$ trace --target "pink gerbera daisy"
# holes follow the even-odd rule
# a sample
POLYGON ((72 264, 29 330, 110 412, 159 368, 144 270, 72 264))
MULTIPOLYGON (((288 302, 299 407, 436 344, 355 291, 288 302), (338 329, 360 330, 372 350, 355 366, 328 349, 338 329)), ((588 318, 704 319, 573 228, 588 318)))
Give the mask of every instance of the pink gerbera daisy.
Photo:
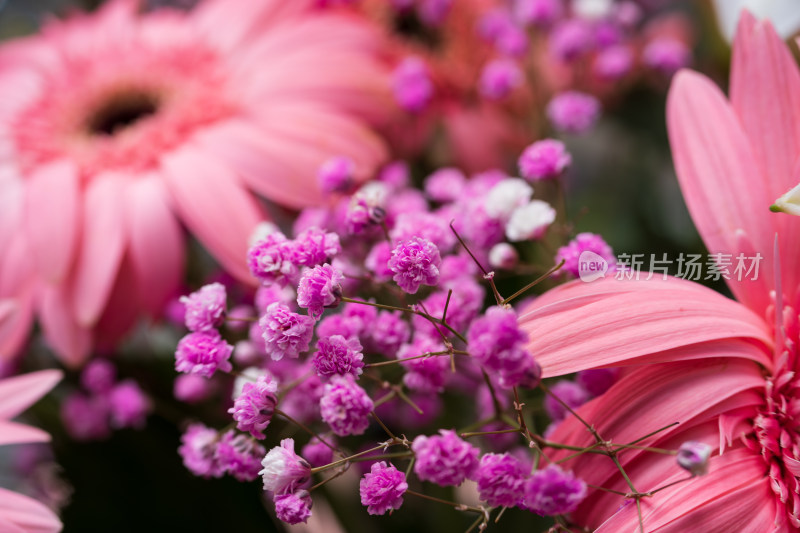
POLYGON ((321 202, 316 175, 321 164, 336 155, 352 159, 354 178, 364 180, 385 157, 385 146, 367 125, 378 120, 390 101, 388 75, 378 58, 380 41, 355 14, 317 9, 314 0, 207 0, 190 12, 163 9, 139 15, 136 1, 112 0, 97 12, 47 24, 39 35, 12 41, 0 47, 0 130, 3 140, 0 162, 0 296, 16 296, 22 309, 14 331, 27 330, 35 306, 49 342, 69 364, 80 362, 95 341, 112 340, 128 329, 141 310, 157 314, 180 280, 184 262, 182 224, 230 271, 242 280, 251 280, 245 263, 248 236, 264 214, 252 191, 292 208, 321 202))
MULTIPOLYGON (((57 370, 45 370, 16 377, 0 380, 0 445, 39 442, 47 442, 51 438, 48 434, 38 429, 10 421, 54 387, 63 375, 57 370)), ((54 533, 61 530, 61 522, 51 510, 42 504, 26 496, 0 488, 0 531, 26 533, 54 533)))
MULTIPOLYGON (((713 83, 697 73, 682 71, 674 80, 668 103, 668 125, 677 174, 692 217, 712 254, 729 254, 728 284, 738 303, 700 285, 679 279, 582 282, 569 283, 537 299, 520 319, 532 339, 528 346, 549 377, 589 368, 627 366, 619 381, 604 394, 577 410, 605 438, 624 444, 656 431, 640 445, 677 450, 688 441, 704 443, 713 449, 708 474, 668 488, 640 501, 644 531, 764 532, 800 530, 800 385, 797 381, 800 295, 800 218, 768 211, 772 201, 797 182, 797 161, 800 154, 800 74, 792 56, 769 22, 758 22, 745 13, 740 24, 734 48, 730 103, 713 83), (739 254, 746 258, 762 256, 758 272, 737 273, 739 254)), ((638 505, 623 505, 623 497, 592 489, 573 515, 575 522, 601 532, 639 531, 638 505)), ((639 492, 647 492, 687 477, 672 456, 631 449, 620 454, 619 460, 639 492)), ((580 472, 589 486, 601 486, 627 494, 630 489, 611 460, 587 453, 569 462, 568 467, 580 472)), ((570 415, 549 438, 581 447, 591 442, 588 432, 570 415)))

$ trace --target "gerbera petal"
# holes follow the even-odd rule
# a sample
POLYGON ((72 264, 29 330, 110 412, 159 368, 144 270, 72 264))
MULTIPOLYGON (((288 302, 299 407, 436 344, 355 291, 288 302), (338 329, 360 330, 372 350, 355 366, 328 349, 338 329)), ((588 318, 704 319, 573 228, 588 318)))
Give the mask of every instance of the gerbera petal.
POLYGON ((150 314, 155 315, 160 313, 168 298, 174 296, 183 273, 184 263, 184 245, 180 227, 169 205, 169 192, 158 176, 151 174, 130 182, 127 191, 126 211, 130 243, 129 252, 138 291, 136 297, 150 314))
POLYGON ((77 170, 72 162, 60 161, 42 167, 33 172, 26 184, 26 230, 36 267, 43 277, 51 282, 61 282, 67 274, 75 254, 80 217, 79 183, 77 170))
POLYGON ((10 168, 7 167, 0 170, 0 249, 6 249, 15 233, 19 232, 22 221, 24 190, 23 184, 19 177, 13 174, 10 168))
POLYGON ((66 288, 41 287, 38 299, 38 314, 46 341, 62 362, 69 366, 74 367, 80 366, 90 355, 91 341, 91 333, 89 329, 79 325, 75 319, 72 308, 71 301, 65 293, 66 288))
POLYGON ((27 533, 55 533, 61 531, 62 525, 57 516, 48 508, 44 505, 26 496, 4 489, 0 488, 0 518, 27 533))
POLYGON ((746 357, 769 367, 768 349, 772 342, 761 319, 741 305, 705 287, 673 278, 667 280, 627 281, 608 279, 587 283, 576 281, 551 291, 534 301, 520 316, 520 323, 531 339, 527 347, 542 367, 545 376, 560 375, 594 367, 627 365, 659 360, 694 359, 698 357, 746 357), (756 343, 739 341, 705 346, 702 342, 737 339, 750 339, 756 343), (648 360, 642 357, 657 354, 648 360))
POLYGON ((44 370, 0 380, 0 419, 9 419, 15 417, 52 389, 63 377, 62 371, 54 370, 44 370))
POLYGON ((220 261, 226 269, 242 281, 248 283, 255 283, 245 263, 249 237, 257 224, 265 218, 255 199, 243 189, 233 170, 207 154, 200 148, 194 145, 185 147, 163 159, 164 176, 175 204, 183 219, 197 237, 220 261))
POLYGON ((754 280, 746 276, 740 281, 731 278, 728 283, 738 300, 760 314, 764 312, 768 304, 771 275, 771 248, 775 233, 767 212, 777 196, 770 195, 764 185, 764 170, 758 165, 749 140, 742 130, 742 126, 718 88, 705 77, 690 71, 682 71, 675 76, 668 98, 667 111, 668 129, 676 170, 686 203, 694 221, 710 252, 736 255, 742 251, 736 236, 744 232, 747 239, 764 258, 758 278, 754 280))
POLYGON ((75 317, 78 322, 87 327, 94 325, 106 304, 125 250, 124 197, 125 177, 115 173, 108 173, 93 180, 87 187, 84 198, 83 227, 76 267, 73 289, 75 317))
POLYGON ((0 445, 29 443, 42 442, 49 442, 51 437, 48 433, 40 429, 26 425, 8 421, 0 420, 0 445))

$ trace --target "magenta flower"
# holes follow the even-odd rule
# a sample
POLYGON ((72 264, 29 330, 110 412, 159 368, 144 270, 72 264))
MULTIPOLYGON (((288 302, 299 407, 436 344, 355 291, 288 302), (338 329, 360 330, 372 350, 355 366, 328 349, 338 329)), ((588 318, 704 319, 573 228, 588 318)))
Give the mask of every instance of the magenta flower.
POLYGON ((259 473, 263 479, 263 488, 278 495, 290 493, 305 486, 311 479, 310 467, 307 461, 294 452, 294 439, 288 438, 281 441, 280 446, 272 448, 263 459, 261 463, 263 468, 259 473))
POLYGON ((533 143, 525 149, 519 158, 518 165, 521 176, 527 180, 536 181, 558 177, 571 164, 572 159, 563 142, 552 139, 545 139, 533 143))
POLYGON ((267 451, 263 447, 244 434, 236 434, 232 429, 221 436, 214 451, 214 459, 218 467, 240 481, 252 481, 258 478, 261 461, 267 451))
POLYGON ((39 35, 6 41, 0 49, 2 87, 19 87, 19 80, 30 80, 22 98, 8 99, 0 126, 9 138, 5 161, 17 171, 0 185, 0 197, 6 199, 1 248, 19 251, 9 255, 3 271, 24 272, 24 279, 0 293, 0 298, 17 297, 22 304, 8 343, 20 346, 36 312, 50 345, 70 365, 77 366, 90 355, 96 328, 120 338, 143 312, 156 316, 179 286, 185 262, 183 225, 240 281, 250 279, 245 261, 250 232, 266 216, 252 191, 293 209, 323 202, 315 177, 318 167, 335 154, 355 160, 358 182, 367 179, 386 157, 386 147, 369 126, 394 112, 385 103, 391 92, 373 81, 388 76, 377 38, 365 21, 316 9, 313 1, 285 11, 282 0, 262 0, 244 9, 226 0, 206 0, 190 11, 140 10, 136 2, 116 0, 105 3, 96 13, 49 21, 39 35), (275 41, 291 53, 274 54, 275 41))
POLYGON ((587 492, 587 487, 584 481, 576 477, 570 472, 565 472, 557 464, 551 464, 545 468, 538 470, 526 481, 524 489, 524 506, 532 511, 545 516, 551 516, 572 513, 585 497, 587 492))
POLYGON ((116 381, 116 368, 113 363, 105 359, 95 359, 88 364, 83 370, 81 374, 81 384, 87 391, 98 394, 108 392, 114 385, 116 381))
POLYGON ((488 99, 493 100, 500 100, 506 97, 516 88, 523 84, 525 80, 524 74, 517 63, 508 59, 496 59, 486 64, 482 70, 479 82, 479 90, 481 94, 488 99))
POLYGON ((175 355, 175 370, 179 372, 193 373, 206 377, 211 377, 215 371, 228 372, 232 370, 232 365, 229 360, 233 349, 219 334, 216 330, 201 332, 192 332, 183 337, 177 345, 175 355))
POLYGON ((421 480, 432 482, 441 486, 459 486, 467 477, 472 477, 478 466, 478 460, 479 450, 462 439, 452 430, 439 430, 440 435, 428 436, 419 435, 413 441, 412 446, 416 459, 414 466, 414 471, 421 480))
POLYGON ((327 160, 320 166, 317 175, 320 190, 324 193, 328 194, 336 192, 343 193, 348 191, 354 184, 354 161, 348 157, 338 156, 327 160))
POLYGON ((295 264, 309 267, 313 267, 330 261, 341 252, 341 247, 338 236, 334 233, 327 232, 315 227, 304 230, 296 238, 292 250, 292 259, 295 264))
POLYGON ((565 272, 570 274, 574 277, 578 277, 580 273, 580 255, 587 251, 596 254, 606 261, 611 272, 615 271, 616 263, 616 258, 611 247, 606 243, 600 235, 585 232, 579 234, 571 241, 567 245, 560 247, 554 259, 556 264, 565 261, 563 266, 557 273, 565 272))
POLYGON ((434 86, 430 78, 430 74, 423 60, 415 57, 411 57, 406 59, 397 66, 393 74, 393 89, 395 98, 400 107, 410 112, 421 112, 428 105, 434 94, 434 86))
POLYGON ((276 495, 274 499, 277 518, 289 524, 293 525, 306 522, 311 515, 312 500, 307 490, 300 490, 296 492, 276 495))
MULTIPOLYGON (((800 273, 799 225, 796 217, 768 211, 772 201, 797 183, 796 162, 800 153, 800 123, 789 110, 800 110, 800 72, 791 54, 769 22, 758 22, 746 12, 741 20, 734 46, 730 102, 710 80, 686 70, 675 75, 668 99, 667 122, 677 174, 688 208, 711 254, 730 254, 732 265, 727 282, 737 302, 692 282, 676 279, 574 281, 541 296, 521 314, 522 327, 530 334, 529 347, 549 377, 597 367, 627 367, 613 386, 601 396, 580 408, 577 412, 601 434, 618 442, 629 442, 677 421, 682 423, 660 432, 640 444, 675 449, 688 440, 711 446, 707 475, 666 489, 643 502, 645 531, 667 526, 676 531, 695 530, 700 520, 707 531, 788 531, 800 528, 800 498, 794 468, 798 459, 796 415, 777 406, 796 404, 800 394, 796 378, 800 273), (743 270, 735 271, 740 256, 743 270)), ((639 521, 635 504, 621 507, 622 497, 591 489, 571 517, 577 524, 602 533, 638 529, 639 521)), ((619 458, 638 490, 647 491, 687 477, 671 455, 633 453, 619 458)), ((580 457, 565 463, 591 484, 625 492, 626 483, 613 464, 604 457, 580 457)), ((593 443, 575 417, 566 417, 548 439, 580 447, 593 443)), ((551 455, 554 461, 566 456, 561 452, 551 455)))
POLYGON ((520 380, 527 370, 531 368, 534 362, 533 355, 524 347, 528 337, 526 333, 520 329, 517 323, 517 316, 513 309, 495 306, 488 309, 485 314, 472 322, 467 334, 467 349, 472 356, 491 373, 505 378, 509 385, 518 385, 520 380))
POLYGON ((599 101, 594 96, 576 91, 567 91, 557 94, 548 104, 546 110, 547 116, 557 130, 569 133, 580 134, 591 128, 599 117, 601 109, 599 101))
POLYGON ((224 471, 216 458, 216 449, 219 438, 218 432, 201 424, 191 424, 181 438, 181 445, 178 450, 182 458, 185 467, 195 475, 206 478, 221 477, 224 471))
POLYGON ((247 250, 247 264, 252 275, 265 285, 271 285, 275 283, 284 284, 293 280, 298 272, 298 266, 293 261, 293 243, 286 238, 281 232, 275 231, 260 239, 247 250))
POLYGON ((568 414, 568 410, 553 396, 557 397, 571 408, 576 409, 585 403, 589 398, 589 394, 579 383, 568 380, 561 380, 550 387, 552 395, 547 395, 544 400, 544 407, 547 414, 553 422, 558 422, 564 419, 568 414))
POLYGON ((340 436, 359 435, 363 433, 369 425, 369 415, 373 408, 373 402, 364 390, 356 383, 352 375, 348 374, 342 376, 335 376, 325 385, 323 395, 319 402, 322 420, 330 426, 334 433, 340 436))
POLYGON ((320 338, 317 343, 317 351, 314 355, 312 362, 317 373, 320 377, 349 374, 357 378, 363 371, 364 364, 361 344, 358 339, 353 337, 347 338, 341 335, 320 338))
POLYGON ((360 481, 360 495, 362 505, 367 506, 369 515, 382 515, 391 510, 396 510, 401 507, 403 500, 403 495, 408 488, 405 474, 397 470, 395 466, 382 461, 372 464, 370 472, 366 473, 360 481))
POLYGON ((527 477, 525 466, 516 458, 508 454, 493 454, 489 453, 482 456, 478 467, 474 475, 481 500, 485 501, 492 506, 501 506, 512 507, 517 505, 523 497, 525 481, 527 477))
POLYGON ((116 385, 109 393, 108 400, 112 426, 119 428, 129 427, 138 428, 142 428, 146 422, 146 418, 152 407, 151 401, 134 380, 125 380, 116 385))
POLYGON ((268 306, 266 313, 259 319, 259 325, 265 346, 265 350, 273 360, 279 360, 285 357, 296 358, 302 353, 308 350, 314 329, 314 319, 308 316, 292 312, 286 305, 277 302, 268 306))
POLYGON ((705 475, 708 471, 708 463, 712 450, 711 446, 702 442, 692 441, 687 441, 680 446, 677 456, 677 461, 680 466, 695 476, 705 475))
POLYGON ((324 264, 305 271, 302 276, 297 291, 297 302, 300 307, 308 309, 309 315, 315 319, 319 318, 325 308, 337 307, 342 298, 342 290, 341 283, 344 279, 342 272, 328 264, 324 264))
POLYGON ((394 274, 393 278, 400 288, 410 294, 415 294, 421 285, 434 285, 438 284, 439 272, 438 268, 441 263, 439 251, 435 244, 424 238, 414 237, 397 245, 393 250, 388 265, 394 274))
POLYGON ((224 322, 227 307, 226 302, 226 289, 221 283, 213 283, 204 286, 188 296, 182 296, 179 301, 185 305, 185 325, 191 331, 204 331, 217 328, 224 322))
POLYGON ((237 424, 237 429, 244 432, 248 432, 257 439, 265 439, 264 431, 269 424, 278 401, 276 393, 278 384, 268 373, 258 377, 256 383, 248 382, 244 384, 241 394, 235 399, 233 407, 228 410, 237 424))

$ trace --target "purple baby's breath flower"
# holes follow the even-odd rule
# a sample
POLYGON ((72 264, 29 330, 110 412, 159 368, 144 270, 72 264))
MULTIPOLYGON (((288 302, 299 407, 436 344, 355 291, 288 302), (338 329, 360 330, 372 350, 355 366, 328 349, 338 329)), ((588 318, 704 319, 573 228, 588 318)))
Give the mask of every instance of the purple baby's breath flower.
POLYGON ((330 426, 334 433, 340 436, 353 435, 360 435, 365 431, 369 424, 368 414, 372 411, 374 404, 365 391, 357 385, 352 375, 348 374, 344 376, 334 376, 329 383, 325 385, 323 394, 319 404, 322 419, 330 426))
POLYGON ((340 335, 335 335, 328 337, 321 337, 317 343, 317 351, 313 358, 313 364, 318 376, 323 377, 350 374, 357 378, 363 371, 364 364, 363 360, 362 347, 358 339, 353 337, 347 338, 340 335))
POLYGON ((514 15, 517 21, 522 24, 540 27, 548 27, 563 15, 563 5, 562 0, 516 0, 514 3, 514 15))
POLYGON ((446 167, 438 170, 429 175, 425 181, 425 192, 431 200, 442 203, 456 201, 465 187, 466 179, 463 173, 459 169, 451 167, 446 167))
MULTIPOLYGON (((314 467, 318 467, 330 464, 333 460, 333 450, 326 444, 314 437, 302 448, 302 456, 314 467)), ((330 439, 326 441, 330 443, 330 439)))
POLYGON ((690 63, 691 59, 691 52, 687 46, 682 42, 676 39, 668 38, 659 38, 648 43, 643 52, 643 60, 646 65, 668 76, 673 74, 690 63))
POLYGON ((293 525, 306 522, 311 515, 312 500, 307 490, 300 490, 292 493, 280 494, 275 496, 274 500, 277 517, 284 522, 293 525))
POLYGON ((212 382, 203 377, 193 374, 180 374, 175 379, 173 390, 173 395, 180 401, 192 404, 200 402, 208 398, 213 391, 213 387, 212 382))
POLYGON ((578 134, 585 132, 593 126, 599 117, 601 109, 599 101, 595 97, 575 90, 558 93, 547 105, 546 112, 548 118, 557 130, 569 133, 578 134))
POLYGON ((179 372, 192 373, 211 378, 215 371, 228 372, 232 370, 232 366, 229 360, 233 349, 215 330, 200 332, 192 332, 183 337, 178 343, 175 354, 176 359, 175 370, 179 372))
POLYGON ((441 486, 458 486, 467 478, 473 475, 478 465, 479 450, 462 439, 453 430, 440 430, 439 435, 429 436, 418 435, 413 441, 412 446, 416 459, 414 466, 414 470, 420 480, 432 482, 441 486))
POLYGON ((329 337, 335 335, 340 335, 346 338, 358 338, 360 333, 362 332, 363 326, 359 319, 355 317, 347 317, 340 313, 328 316, 320 320, 316 328, 317 338, 329 337))
POLYGON ((422 284, 433 286, 437 284, 439 276, 438 268, 441 263, 439 251, 435 244, 425 238, 414 237, 397 245, 393 250, 389 263, 389 267, 394 273, 393 279, 404 291, 410 294, 416 293, 422 284))
POLYGON ((206 478, 223 476, 223 469, 216 460, 216 449, 219 435, 216 430, 207 427, 202 424, 191 424, 181 438, 181 445, 178 450, 186 468, 195 475, 206 478))
POLYGON ((545 139, 533 143, 524 150, 518 161, 518 166, 522 177, 531 181, 538 181, 558 177, 571 163, 572 159, 563 142, 552 139, 545 139))
POLYGON ((536 368, 533 364, 533 356, 523 347, 528 338, 526 333, 519 329, 515 312, 511 309, 496 306, 488 309, 484 316, 480 317, 473 322, 467 334, 468 343, 467 348, 470 354, 488 370, 499 375, 505 386, 520 385, 528 381, 528 374, 536 368))
POLYGON ((555 27, 551 33, 549 39, 549 48, 552 55, 562 61, 573 61, 589 51, 594 46, 594 37, 591 25, 585 19, 575 18, 562 22, 555 27))
POLYGON ((445 356, 435 355, 424 357, 419 356, 436 352, 441 352, 446 349, 438 337, 434 338, 418 332, 414 337, 412 343, 404 345, 398 350, 397 356, 399 360, 410 359, 401 363, 407 371, 403 378, 403 382, 410 389, 422 393, 441 392, 449 375, 449 358, 445 356))
POLYGON ((416 237, 426 239, 430 241, 443 251, 449 250, 455 243, 455 238, 449 226, 449 222, 436 214, 424 212, 418 212, 414 213, 404 213, 398 216, 390 233, 391 238, 397 242, 406 241, 416 237))
POLYGON ((109 408, 108 403, 103 396, 87 396, 81 393, 74 393, 67 397, 61 404, 60 415, 68 434, 74 439, 80 441, 102 440, 110 435, 110 429, 108 421, 109 415, 109 408))
POLYGON ((582 386, 591 397, 597 397, 604 393, 616 382, 619 372, 617 368, 600 368, 596 369, 589 369, 578 372, 576 378, 576 382, 582 386))
POLYGON ((345 279, 342 272, 328 264, 324 264, 305 271, 301 278, 298 288, 297 304, 301 307, 307 309, 310 316, 316 319, 322 314, 324 308, 337 307, 341 300, 342 294, 341 282, 345 279))
POLYGON ((515 23, 502 28, 494 42, 495 48, 502 54, 510 56, 519 57, 524 55, 528 49, 529 43, 528 35, 524 29, 519 27, 515 23))
POLYGON ((265 313, 270 304, 277 302, 281 303, 293 310, 296 306, 296 294, 294 288, 287 286, 271 285, 269 286, 262 286, 257 289, 254 299, 254 304, 259 315, 265 313))
POLYGON ((568 405, 570 408, 575 409, 581 406, 589 399, 589 395, 585 389, 578 383, 568 380, 561 380, 551 387, 552 394, 545 397, 544 404, 545 410, 550 417, 555 423, 562 420, 568 415, 568 410, 559 402, 553 397, 555 396, 568 405))
POLYGON ((308 316, 292 312, 287 306, 277 302, 270 305, 259 323, 266 350, 273 360, 279 360, 284 357, 297 358, 299 354, 308 350, 311 339, 313 335, 314 319, 308 316))
POLYGON ((526 205, 519 207, 513 211, 506 225, 506 235, 509 241, 516 242, 533 239, 537 239, 542 237, 548 228, 556 219, 556 210, 546 202, 534 199, 526 205))
POLYGON ((261 461, 262 469, 258 474, 262 476, 264 490, 273 492, 277 495, 291 493, 298 489, 303 488, 311 479, 310 466, 307 461, 294 452, 294 439, 289 438, 281 440, 280 446, 272 448, 261 461))
POLYGON ((502 454, 494 454, 490 453, 482 456, 474 477, 478 487, 480 498, 492 506, 499 506, 512 507, 517 505, 524 495, 524 484, 527 476, 524 465, 516 458, 506 453, 502 454))
POLYGON ((372 463, 370 472, 365 474, 360 482, 360 493, 362 505, 367 506, 369 515, 382 515, 391 510, 399 509, 403 501, 403 496, 408 487, 404 473, 397 470, 394 465, 389 465, 385 462, 372 463))
POLYGON ((708 461, 712 451, 711 446, 702 442, 694 441, 687 441, 682 444, 678 450, 677 459, 678 465, 690 472, 694 476, 701 476, 706 474, 708 470, 708 461))
POLYGON ((525 485, 524 506, 540 515, 551 516, 573 512, 586 496, 587 487, 584 481, 576 477, 570 472, 565 472, 557 464, 551 464, 545 468, 537 471, 529 478, 525 485))
POLYGON ((409 57, 402 61, 395 69, 393 73, 393 90, 395 99, 401 108, 412 113, 418 113, 425 109, 433 97, 434 89, 427 66, 419 57, 409 57))
POLYGON ((491 267, 506 270, 514 268, 518 262, 519 256, 515 248, 510 243, 498 243, 491 248, 489 252, 489 263, 491 267))
POLYGON ((298 235, 292 248, 292 259, 295 264, 310 267, 329 262, 342 251, 338 235, 324 231, 318 228, 313 227, 305 230, 298 235))
POLYGON ((607 48, 598 53, 593 64, 593 71, 600 79, 612 81, 620 79, 629 73, 633 67, 634 59, 632 50, 627 45, 616 45, 607 48))
POLYGON ((98 394, 109 391, 113 387, 116 380, 116 369, 113 363, 104 359, 95 359, 88 363, 81 373, 81 383, 87 391, 98 394))
POLYGON ((277 396, 277 383, 268 373, 259 377, 255 383, 249 382, 245 383, 241 394, 235 399, 233 407, 228 410, 237 424, 237 429, 244 432, 248 432, 254 437, 260 439, 265 438, 264 431, 269 424, 278 401, 277 396))
POLYGON ((247 260, 249 268, 254 277, 266 285, 270 285, 274 283, 282 283, 295 277, 297 273, 297 266, 291 261, 292 243, 282 233, 275 231, 255 243, 248 251, 247 260))
POLYGON ((365 259, 365 267, 373 274, 374 280, 381 283, 392 279, 393 273, 388 264, 391 258, 392 248, 391 244, 383 240, 374 245, 365 259))
POLYGON ((225 286, 219 283, 212 283, 202 287, 188 296, 184 296, 179 299, 185 305, 185 325, 191 331, 205 331, 219 327, 224 321, 226 310, 226 291, 225 286))
POLYGON ((399 311, 392 312, 386 311, 382 311, 378 316, 374 323, 370 326, 371 331, 370 346, 373 350, 388 358, 394 357, 401 345, 409 339, 410 331, 408 324, 402 317, 399 311))
POLYGON ((236 434, 232 429, 221 436, 216 446, 214 458, 219 467, 239 481, 252 481, 257 479, 261 464, 261 460, 267 451, 262 446, 243 434, 236 434))
POLYGON ((320 188, 323 193, 346 192, 353 186, 353 176, 355 164, 351 158, 342 156, 338 156, 327 160, 321 165, 318 171, 317 177, 320 188))
POLYGON ((479 82, 479 88, 481 95, 491 100, 500 100, 508 96, 513 90, 521 85, 524 81, 524 76, 519 66, 513 61, 506 59, 496 59, 486 64, 482 70, 479 82))
POLYGON ((148 414, 151 408, 151 402, 135 381, 131 380, 126 380, 116 385, 110 392, 108 398, 112 426, 119 428, 131 427, 140 428, 144 426, 148 414))
POLYGON ((580 273, 580 259, 582 252, 592 252, 598 255, 606 261, 609 266, 609 272, 615 269, 616 260, 612 248, 605 242, 601 236, 587 232, 579 234, 565 246, 561 247, 558 251, 554 260, 556 264, 565 261, 564 265, 558 272, 565 272, 570 274, 575 277, 578 277, 580 273))

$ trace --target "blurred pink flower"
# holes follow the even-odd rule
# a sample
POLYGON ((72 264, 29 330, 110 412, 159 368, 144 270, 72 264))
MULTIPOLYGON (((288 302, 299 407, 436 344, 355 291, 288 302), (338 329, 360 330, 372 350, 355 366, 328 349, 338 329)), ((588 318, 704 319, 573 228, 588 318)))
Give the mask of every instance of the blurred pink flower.
MULTIPOLYGON (((615 386, 577 410, 605 438, 624 444, 661 429, 640 444, 676 450, 688 440, 712 446, 709 474, 668 488, 641 500, 644 530, 664 532, 695 531, 798 531, 800 524, 800 385, 797 380, 800 294, 800 220, 789 215, 769 213, 771 201, 798 181, 800 146, 800 72, 790 52, 769 23, 758 23, 746 13, 740 24, 733 53, 730 103, 713 83, 699 74, 683 70, 675 78, 669 96, 667 118, 677 175, 692 216, 711 254, 732 254, 729 285, 738 303, 695 283, 678 279, 575 281, 539 297, 520 318, 532 341, 527 345, 549 377, 591 368, 627 366, 615 386), (737 256, 750 257, 763 255, 757 277, 736 275, 737 256)), ((601 532, 639 531, 636 505, 623 505, 620 496, 593 489, 572 516, 576 522, 601 532)), ((647 492, 686 477, 673 456, 630 449, 618 457, 638 491, 647 492)), ((568 467, 580 473, 588 484, 626 492, 630 490, 612 461, 605 457, 584 455, 569 462, 568 467)), ((592 439, 575 417, 566 418, 549 439, 583 447, 592 439)), ((566 454, 554 453, 554 461, 566 454)))
POLYGON ((0 128, 4 139, 0 161, 0 297, 15 296, 20 310, 0 356, 8 357, 29 328, 35 309, 48 341, 67 364, 80 364, 95 343, 115 342, 143 311, 156 315, 176 289, 184 269, 184 225, 234 276, 251 281, 245 262, 248 236, 264 214, 252 191, 280 204, 295 208, 323 201, 316 177, 319 166, 335 154, 353 160, 355 180, 365 180, 387 155, 384 143, 370 128, 392 105, 387 71, 378 58, 381 39, 354 13, 316 9, 314 0, 207 0, 190 12, 164 9, 138 15, 136 1, 112 0, 94 14, 80 14, 47 24, 38 35, 12 41, 0 47, 0 128))
MULTIPOLYGON (((50 436, 42 430, 10 421, 54 387, 62 376, 61 372, 54 370, 46 370, 0 380, 0 445, 50 441, 50 436)), ((62 527, 60 520, 51 510, 39 502, 28 497, 5 489, 0 488, 0 531, 12 533, 40 533, 59 532, 62 527)))

